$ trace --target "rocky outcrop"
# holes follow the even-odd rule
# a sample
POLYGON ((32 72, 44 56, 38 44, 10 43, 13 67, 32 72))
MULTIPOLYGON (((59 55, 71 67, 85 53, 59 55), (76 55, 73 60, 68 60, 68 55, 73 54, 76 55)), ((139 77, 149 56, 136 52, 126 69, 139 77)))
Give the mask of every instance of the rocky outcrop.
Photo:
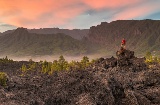
POLYGON ((145 58, 139 58, 135 57, 134 52, 135 51, 132 51, 124 49, 122 52, 121 50, 116 52, 117 57, 116 58, 112 56, 111 58, 105 58, 107 59, 101 58, 95 62, 95 64, 91 67, 95 68, 99 67, 98 68, 102 67, 100 68, 105 68, 105 69, 117 67, 117 68, 121 67, 120 68, 128 66, 126 67, 130 68, 128 69, 133 71, 146 70, 147 68, 147 66, 145 62, 145 58))

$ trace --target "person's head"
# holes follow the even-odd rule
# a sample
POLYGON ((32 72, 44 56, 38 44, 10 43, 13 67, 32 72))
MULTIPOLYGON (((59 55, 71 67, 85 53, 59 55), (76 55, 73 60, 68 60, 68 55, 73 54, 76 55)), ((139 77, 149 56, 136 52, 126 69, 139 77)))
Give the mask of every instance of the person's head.
POLYGON ((125 38, 122 39, 125 40, 125 38))

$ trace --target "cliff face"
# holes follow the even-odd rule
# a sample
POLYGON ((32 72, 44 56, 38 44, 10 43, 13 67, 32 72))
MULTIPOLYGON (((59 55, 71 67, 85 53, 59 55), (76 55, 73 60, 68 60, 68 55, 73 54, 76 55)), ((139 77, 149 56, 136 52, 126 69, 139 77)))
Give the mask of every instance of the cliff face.
POLYGON ((117 48, 119 48, 122 38, 125 38, 127 41, 127 48, 132 49, 130 50, 135 50, 139 52, 144 52, 148 50, 151 51, 160 49, 159 45, 160 43, 160 21, 158 20, 118 20, 110 23, 104 22, 103 21, 100 25, 94 26, 93 26, 90 28, 88 38, 91 42, 99 44, 105 48, 109 50, 112 48, 112 50, 117 50, 117 48))

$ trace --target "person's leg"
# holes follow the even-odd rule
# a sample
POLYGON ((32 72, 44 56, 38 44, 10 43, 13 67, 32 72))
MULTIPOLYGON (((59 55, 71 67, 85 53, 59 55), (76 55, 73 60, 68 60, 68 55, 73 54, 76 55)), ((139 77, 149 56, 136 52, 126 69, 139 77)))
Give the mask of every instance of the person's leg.
POLYGON ((126 49, 126 45, 124 43, 123 48, 126 49))
POLYGON ((123 44, 121 44, 121 47, 123 47, 123 44))
POLYGON ((125 49, 125 45, 123 44, 121 44, 121 46, 124 50, 125 49))

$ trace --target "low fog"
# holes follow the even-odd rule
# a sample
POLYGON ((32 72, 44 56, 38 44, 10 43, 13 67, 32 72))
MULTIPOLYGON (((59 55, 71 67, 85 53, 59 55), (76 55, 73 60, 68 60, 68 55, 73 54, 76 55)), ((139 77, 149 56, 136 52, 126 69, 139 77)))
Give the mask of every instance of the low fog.
MULTIPOLYGON (((8 59, 11 59, 15 61, 29 61, 31 58, 32 60, 37 62, 46 60, 47 61, 51 62, 55 60, 58 60, 60 55, 51 55, 37 56, 13 56, 7 55, 8 59)), ((66 61, 67 60, 69 62, 73 60, 74 61, 78 61, 83 60, 81 59, 85 56, 89 57, 89 60, 96 59, 102 57, 111 57, 111 55, 106 56, 106 55, 99 54, 95 54, 93 55, 85 55, 75 56, 71 56, 63 55, 66 61)), ((4 58, 7 56, 0 56, 0 58, 4 58)))
MULTIPOLYGON (((29 56, 17 56, 4 54, 0 56, 0 58, 5 58, 7 55, 8 59, 11 59, 15 61, 29 61, 31 59, 34 61, 38 62, 41 61, 45 61, 45 60, 49 62, 51 62, 55 60, 58 60, 61 55, 45 55, 39 56, 41 55, 37 55, 33 56, 35 55, 29 56)), ((109 58, 113 56, 114 57, 116 58, 116 52, 108 52, 104 53, 105 52, 101 53, 87 54, 76 56, 63 55, 66 61, 70 62, 71 61, 78 61, 83 60, 81 59, 85 56, 87 56, 91 62, 92 59, 96 59, 101 57, 105 58, 109 58)), ((141 54, 135 53, 136 56, 140 58, 144 57, 144 54, 141 54)))

